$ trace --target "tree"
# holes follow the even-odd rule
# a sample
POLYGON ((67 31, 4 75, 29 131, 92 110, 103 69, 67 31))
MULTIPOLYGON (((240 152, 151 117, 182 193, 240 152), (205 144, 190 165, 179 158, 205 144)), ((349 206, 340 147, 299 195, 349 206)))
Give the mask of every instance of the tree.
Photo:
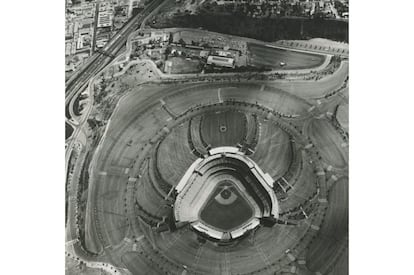
POLYGON ((186 46, 186 42, 182 39, 184 38, 180 38, 179 41, 179 45, 180 43, 183 47, 186 46))
POLYGON ((165 51, 165 55, 168 56, 171 52, 171 48, 169 47, 167 47, 165 51))

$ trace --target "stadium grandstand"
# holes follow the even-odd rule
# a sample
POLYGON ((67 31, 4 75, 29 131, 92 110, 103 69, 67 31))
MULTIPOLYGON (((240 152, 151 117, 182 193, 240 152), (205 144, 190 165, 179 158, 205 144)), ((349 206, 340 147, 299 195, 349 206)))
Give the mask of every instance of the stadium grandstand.
POLYGON ((198 158, 188 169, 176 187, 177 196, 174 206, 174 214, 176 222, 188 222, 196 230, 214 239, 221 241, 226 241, 240 237, 260 224, 260 219, 266 216, 277 220, 279 211, 277 199, 273 190, 273 180, 269 174, 265 174, 255 163, 236 147, 218 147, 210 150, 206 158, 198 158))

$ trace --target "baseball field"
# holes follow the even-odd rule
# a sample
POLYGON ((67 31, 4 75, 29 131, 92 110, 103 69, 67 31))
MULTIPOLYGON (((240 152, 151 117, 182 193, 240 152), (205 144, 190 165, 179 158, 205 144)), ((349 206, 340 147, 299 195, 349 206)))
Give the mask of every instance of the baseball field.
POLYGON ((223 189, 219 187, 212 193, 210 198, 200 213, 200 218, 207 223, 221 230, 226 231, 230 231, 234 228, 242 224, 252 217, 253 211, 249 205, 235 187, 231 187, 226 190, 230 193, 228 196, 235 196, 235 199, 232 203, 228 204, 219 203, 221 202, 217 198, 218 196, 223 197, 227 196, 223 194, 223 189))
MULTIPOLYGON (((120 269, 134 274, 224 274, 287 274, 295 267, 295 274, 322 274, 337 275, 341 266, 346 266, 348 224, 348 152, 347 141, 329 113, 347 100, 340 87, 344 85, 348 70, 346 62, 335 73, 319 80, 241 81, 220 81, 185 83, 166 83, 156 82, 130 86, 110 117, 91 161, 86 212, 84 253, 96 261, 109 262, 120 269), (265 172, 273 178, 274 189, 279 205, 279 217, 273 228, 261 225, 246 238, 238 240, 230 246, 223 247, 205 239, 187 224, 172 229, 168 226, 173 224, 174 189, 190 165, 198 158, 203 158, 212 147, 238 145, 265 172), (334 89, 339 91, 327 97, 334 89)), ((252 216, 253 210, 237 188, 230 187, 225 190, 216 188, 200 213, 200 218, 215 227, 225 231, 245 222, 252 216)), ((317 66, 325 61, 318 55, 291 52, 280 54, 274 49, 264 49, 256 45, 248 45, 256 63, 277 67, 282 60, 287 63, 285 69, 317 66)))

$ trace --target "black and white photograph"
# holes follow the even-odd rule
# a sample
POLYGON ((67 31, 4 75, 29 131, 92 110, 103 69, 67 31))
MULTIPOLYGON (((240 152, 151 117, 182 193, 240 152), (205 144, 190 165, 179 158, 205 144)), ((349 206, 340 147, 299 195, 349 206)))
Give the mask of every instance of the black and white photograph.
POLYGON ((258 274, 348 274, 348 1, 203 1, 195 0, 99 1, 67 0, 65 21, 66 131, 66 274, 258 274))
POLYGON ((130 0, 100 1, 67 0, 65 21, 66 187, 65 232, 66 274, 316 274, 344 275, 348 273, 348 40, 348 1, 295 1, 157 0, 135 1, 130 0))
POLYGON ((411 274, 412 240, 412 163, 414 132, 411 125, 413 98, 409 82, 412 78, 412 43, 408 29, 412 9, 409 5, 341 0, 63 0, 25 3, 20 6, 8 3, 4 10, 1 50, 6 60, 2 65, 2 119, 2 197, 1 256, 2 274, 135 275, 375 275, 411 274))

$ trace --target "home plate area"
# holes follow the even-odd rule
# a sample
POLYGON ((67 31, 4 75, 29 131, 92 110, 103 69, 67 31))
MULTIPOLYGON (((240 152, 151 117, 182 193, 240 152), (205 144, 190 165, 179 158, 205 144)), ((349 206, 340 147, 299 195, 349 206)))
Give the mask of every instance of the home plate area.
POLYGON ((233 188, 231 184, 228 184, 224 183, 221 187, 221 192, 215 196, 215 200, 219 203, 224 205, 228 205, 233 203, 237 200, 238 196, 233 192, 234 186, 233 188))
POLYGON ((218 229, 225 231, 229 231, 249 220, 253 216, 253 211, 251 207, 232 183, 228 181, 225 181, 217 186, 210 199, 201 211, 200 216, 201 220, 202 220, 218 229))

